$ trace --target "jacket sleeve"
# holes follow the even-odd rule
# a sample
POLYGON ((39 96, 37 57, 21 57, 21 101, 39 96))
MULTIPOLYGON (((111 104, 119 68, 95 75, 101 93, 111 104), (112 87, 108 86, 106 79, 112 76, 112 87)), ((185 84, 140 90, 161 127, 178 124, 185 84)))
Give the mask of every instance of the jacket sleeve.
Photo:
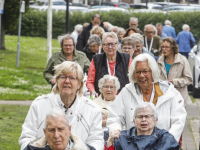
POLYGON ((83 51, 83 49, 86 44, 84 42, 84 37, 85 39, 84 35, 86 34, 85 31, 86 30, 83 30, 80 35, 79 35, 77 40, 76 49, 80 51, 83 51))
POLYGON ((176 39, 176 32, 174 26, 173 29, 173 38, 176 39))
POLYGON ((88 72, 88 77, 86 83, 86 85, 89 91, 92 92, 90 91, 95 90, 94 84, 95 82, 96 70, 95 65, 93 59, 92 59, 88 72))
POLYGON ((88 75, 88 71, 90 64, 90 62, 86 55, 84 53, 84 58, 82 59, 86 60, 84 62, 84 73, 87 73, 88 75))
POLYGON ((25 120, 23 125, 22 126, 22 131, 21 135, 19 139, 19 145, 21 146, 21 150, 23 150, 29 143, 37 138, 38 124, 37 125, 38 120, 37 117, 38 119, 37 111, 34 101, 33 102, 31 105, 25 120))
POLYGON ((182 77, 180 78, 174 78, 173 81, 174 86, 178 88, 184 87, 192 83, 193 80, 191 71, 190 66, 187 59, 185 58, 181 61, 183 61, 183 66, 184 64, 183 68, 182 77))
POLYGON ((178 35, 175 39, 178 45, 179 43, 179 33, 178 35))
POLYGON ((195 45, 195 39, 192 33, 190 32, 191 39, 190 39, 192 43, 193 41, 193 45, 195 45))
POLYGON ((54 60, 51 58, 53 57, 51 57, 48 62, 46 67, 43 73, 44 78, 45 78, 48 83, 52 83, 50 82, 53 78, 53 75, 54 71, 53 73, 54 65, 54 60))
POLYGON ((160 147, 161 149, 159 150, 167 150, 165 149, 170 150, 181 150, 178 148, 180 148, 178 143, 175 139, 173 135, 167 132, 163 134, 160 138, 159 144, 161 145, 158 145, 162 147, 160 147))
POLYGON ((179 140, 183 131, 186 119, 187 114, 186 110, 184 106, 184 100, 179 92, 174 88, 172 89, 174 94, 174 95, 172 99, 171 100, 171 107, 170 118, 170 122, 171 128, 170 126, 169 133, 171 133, 173 135, 177 142, 179 142, 179 140))
POLYGON ((96 110, 94 115, 93 117, 92 124, 91 124, 87 140, 86 139, 86 143, 93 147, 97 150, 103 150, 104 148, 103 130, 102 129, 102 117, 100 108, 95 107, 94 109, 96 110))
POLYGON ((116 98, 112 104, 109 108, 108 115, 108 117, 106 125, 109 129, 110 132, 114 130, 122 130, 122 126, 125 125, 125 109, 124 102, 123 98, 124 88, 122 90, 116 98))

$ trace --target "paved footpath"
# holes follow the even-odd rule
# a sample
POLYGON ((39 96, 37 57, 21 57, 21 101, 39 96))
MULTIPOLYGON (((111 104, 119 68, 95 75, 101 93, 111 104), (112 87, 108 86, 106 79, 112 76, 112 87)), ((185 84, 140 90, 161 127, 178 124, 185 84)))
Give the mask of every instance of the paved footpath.
MULTIPOLYGON (((183 150, 199 150, 199 130, 200 112, 200 99, 196 99, 195 103, 192 103, 190 99, 188 102, 188 104, 186 109, 188 114, 187 116, 187 120, 185 124, 185 127, 183 133, 183 147, 182 145, 183 150)), ((0 100, 0 104, 17 105, 29 105, 33 102, 31 101, 6 101, 0 100)))

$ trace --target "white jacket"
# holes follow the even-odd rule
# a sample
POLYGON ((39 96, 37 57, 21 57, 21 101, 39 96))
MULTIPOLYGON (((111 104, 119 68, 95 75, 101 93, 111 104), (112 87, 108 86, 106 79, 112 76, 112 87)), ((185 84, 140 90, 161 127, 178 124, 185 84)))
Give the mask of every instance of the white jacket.
MULTIPOLYGON (((74 120, 71 126, 71 132, 78 136, 83 142, 92 146, 98 150, 102 150, 104 147, 103 133, 102 126, 102 120, 101 111, 99 107, 93 102, 91 100, 84 97, 78 97, 78 95, 74 103, 65 113, 70 123, 74 120), (74 118, 74 114, 79 114, 77 115, 74 118)), ((44 121, 46 117, 46 114, 54 108, 56 107, 61 109, 65 112, 64 104, 61 100, 59 94, 49 93, 51 94, 40 96, 34 100, 30 107, 29 111, 22 127, 22 132, 19 141, 20 146, 21 144, 21 150, 22 150, 32 141, 43 136, 44 136, 43 127, 44 129, 44 121)))
MULTIPOLYGON (((181 95, 174 87, 170 82, 166 81, 161 81, 160 80, 159 85, 160 88, 163 93, 163 95, 159 97, 158 98, 156 106, 156 110, 158 113, 158 118, 157 127, 161 129, 165 129, 174 136, 177 141, 179 141, 179 139, 183 131, 187 114, 185 109, 184 106, 184 101, 181 95)), ((112 105, 110 107, 108 115, 107 124, 107 128, 108 126, 110 131, 117 129, 118 129, 122 130, 122 126, 125 125, 127 130, 134 126, 133 119, 134 112, 135 108, 138 104, 143 102, 142 97, 139 91, 139 87, 137 83, 129 83, 124 87, 116 98, 112 105)))

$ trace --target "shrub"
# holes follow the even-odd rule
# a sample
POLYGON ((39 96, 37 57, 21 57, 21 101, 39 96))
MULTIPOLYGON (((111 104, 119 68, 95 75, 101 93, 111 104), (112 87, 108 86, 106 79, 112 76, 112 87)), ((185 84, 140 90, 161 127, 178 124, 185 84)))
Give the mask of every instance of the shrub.
MULTIPOLYGON (((139 20, 139 26, 138 26, 142 31, 143 29, 145 24, 149 24, 150 23, 155 25, 156 23, 160 22, 164 24, 164 21, 167 19, 171 20, 172 24, 175 28, 176 30, 177 35, 179 33, 178 32, 182 31, 182 26, 183 24, 187 24, 191 27, 191 31, 194 35, 195 39, 198 40, 200 35, 200 32, 198 23, 200 20, 200 12, 196 11, 192 12, 172 12, 168 15, 169 14, 159 13, 148 13, 144 12, 136 13, 133 11, 128 12, 130 13, 125 13, 113 11, 109 11, 111 12, 101 12, 102 20, 103 21, 107 21, 114 25, 125 28, 126 29, 128 28, 128 24, 130 17, 137 17, 139 20)), ((28 11, 30 12, 28 12, 22 16, 22 28, 21 35, 24 36, 29 36, 46 37, 47 35, 47 12, 43 12, 31 10, 28 11)), ((59 12, 57 13, 53 13, 53 27, 52 31, 53 33, 52 37, 56 39, 58 35, 65 33, 65 28, 66 24, 65 19, 66 19, 65 14, 65 12, 59 12)), ((82 24, 86 22, 91 22, 92 15, 99 12, 82 13, 80 12, 73 12, 75 13, 69 15, 70 19, 70 31, 71 33, 74 29, 75 24, 82 24)), ((17 25, 11 30, 6 32, 6 34, 10 34, 17 35, 18 29, 17 25)))

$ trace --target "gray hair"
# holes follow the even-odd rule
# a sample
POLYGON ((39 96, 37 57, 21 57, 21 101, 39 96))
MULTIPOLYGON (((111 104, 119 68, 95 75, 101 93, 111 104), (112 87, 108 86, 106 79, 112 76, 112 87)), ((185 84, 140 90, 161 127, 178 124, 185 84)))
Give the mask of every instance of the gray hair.
POLYGON ((61 48, 63 45, 63 41, 66 40, 70 40, 70 38, 73 42, 74 47, 75 46, 75 42, 73 37, 69 34, 65 34, 65 35, 58 36, 58 42, 60 45, 61 48))
POLYGON ((115 32, 105 32, 103 35, 102 39, 102 43, 104 43, 105 39, 108 37, 110 37, 116 40, 117 44, 118 42, 118 38, 115 32))
POLYGON ((103 86, 106 81, 113 81, 115 85, 116 89, 116 93, 119 89, 120 88, 120 84, 118 78, 114 76, 108 75, 104 75, 103 78, 101 78, 98 82, 98 86, 101 93, 102 91, 101 90, 103 86))
POLYGON ((117 34, 121 34, 119 33, 125 34, 125 32, 126 32, 124 28, 119 27, 117 31, 117 34))
POLYGON ((147 109, 145 108, 150 107, 152 110, 154 116, 154 120, 155 122, 158 118, 158 112, 157 114, 156 109, 153 103, 149 102, 143 102, 139 104, 135 107, 133 119, 135 120, 135 118, 137 114, 138 111, 142 109, 147 109))
POLYGON ((136 43, 137 42, 138 42, 142 45, 144 45, 144 39, 142 35, 138 33, 132 33, 130 36, 130 38, 134 39, 136 43))
POLYGON ((185 24, 182 26, 183 31, 184 30, 190 29, 189 25, 185 24))
MULTIPOLYGON (((77 92, 79 96, 82 96, 83 92, 83 83, 84 85, 83 81, 84 77, 83 71, 81 67, 78 63, 70 61, 65 61, 60 64, 55 66, 54 68, 55 70, 54 79, 58 80, 60 76, 60 75, 65 74, 71 73, 77 76, 77 79, 80 84, 81 85, 79 89, 77 89, 77 92)), ((53 91, 55 94, 60 92, 58 86, 58 84, 56 83, 53 88, 53 91)))
POLYGON ((131 16, 130 21, 137 22, 138 22, 138 18, 134 17, 132 17, 131 16))
POLYGON ((136 83, 135 74, 134 76, 135 69, 137 62, 147 61, 148 63, 148 65, 151 70, 153 79, 153 83, 155 83, 159 81, 159 77, 160 73, 158 66, 155 59, 149 54, 147 53, 143 53, 141 54, 136 56, 133 60, 129 68, 129 72, 128 74, 130 83, 131 82, 136 83))
POLYGON ((148 24, 144 26, 144 31, 146 31, 147 26, 152 26, 154 31, 156 31, 156 27, 155 26, 151 24, 148 24))
POLYGON ((171 21, 167 20, 165 20, 165 25, 171 25, 171 21))
POLYGON ((99 47, 101 45, 101 41, 100 37, 96 34, 94 34, 90 36, 88 40, 88 45, 92 45, 97 44, 99 47))
POLYGON ((47 123, 49 119, 53 118, 57 118, 62 117, 67 127, 68 125, 69 127, 69 122, 65 114, 62 110, 57 108, 53 108, 49 113, 47 113, 45 120, 44 124, 45 122, 44 126, 45 130, 47 127, 47 123))
POLYGON ((78 33, 80 30, 83 30, 83 26, 81 24, 77 24, 75 27, 75 29, 78 33))

